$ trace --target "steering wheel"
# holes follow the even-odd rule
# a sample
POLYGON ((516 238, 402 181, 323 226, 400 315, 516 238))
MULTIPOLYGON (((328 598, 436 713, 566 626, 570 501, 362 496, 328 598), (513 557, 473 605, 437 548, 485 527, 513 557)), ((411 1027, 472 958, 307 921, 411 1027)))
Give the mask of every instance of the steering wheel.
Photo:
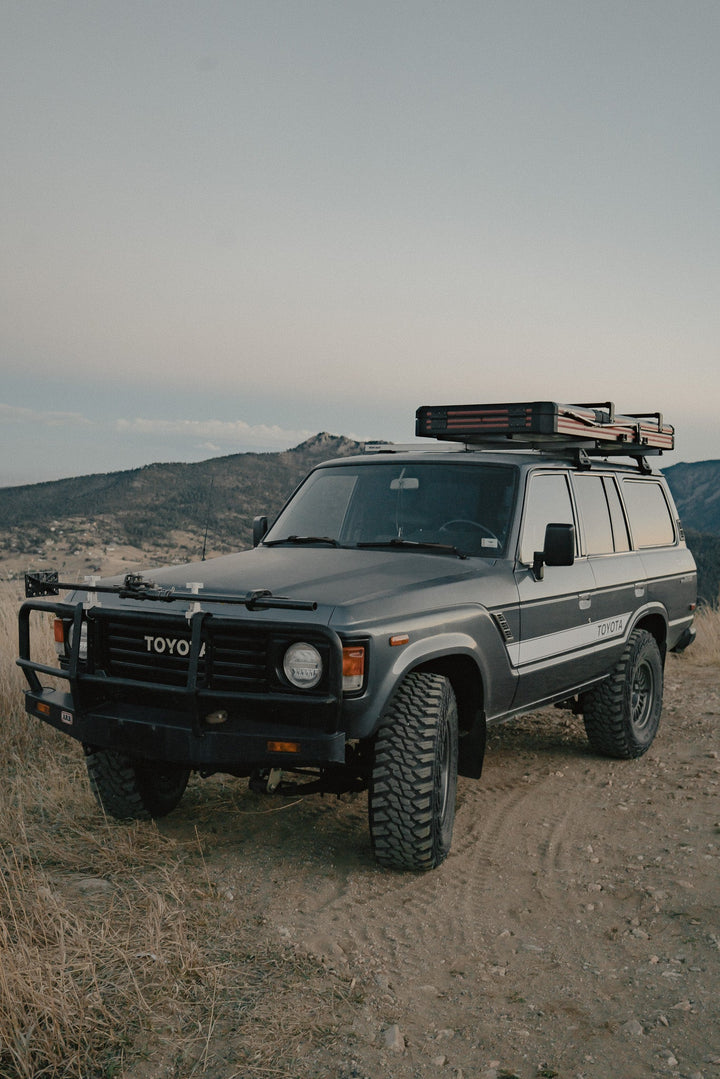
POLYGON ((488 528, 478 522, 468 519, 457 518, 448 521, 438 528, 438 532, 447 532, 455 530, 463 531, 468 529, 479 531, 496 542, 500 547, 500 542, 497 536, 488 528))

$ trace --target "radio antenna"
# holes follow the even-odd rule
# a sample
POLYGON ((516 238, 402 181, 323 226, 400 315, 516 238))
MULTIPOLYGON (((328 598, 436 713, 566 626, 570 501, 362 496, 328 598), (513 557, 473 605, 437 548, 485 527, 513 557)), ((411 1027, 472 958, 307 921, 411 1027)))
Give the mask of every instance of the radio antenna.
POLYGON ((206 518, 203 543, 202 550, 201 561, 206 561, 206 553, 207 541, 210 517, 212 497, 214 482, 214 474, 211 478, 211 482, 208 497, 206 518))

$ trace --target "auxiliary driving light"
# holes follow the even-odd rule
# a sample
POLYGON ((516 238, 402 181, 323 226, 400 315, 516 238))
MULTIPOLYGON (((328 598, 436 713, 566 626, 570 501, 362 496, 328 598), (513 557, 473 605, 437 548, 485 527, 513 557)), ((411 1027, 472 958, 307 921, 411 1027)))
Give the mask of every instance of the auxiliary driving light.
POLYGON ((301 689, 312 688, 320 682, 323 672, 322 658, 319 652, 312 644, 305 642, 295 642, 286 650, 283 661, 283 670, 289 682, 294 686, 301 689))
POLYGON ((208 714, 205 718, 206 725, 221 725, 228 721, 228 711, 221 709, 208 714))
MULTIPOLYGON (((81 624, 80 634, 79 651, 78 655, 81 660, 87 659, 88 645, 87 647, 88 631, 87 622, 81 624)), ((67 640, 69 649, 72 650, 74 639, 74 625, 70 625, 68 629, 67 640)))

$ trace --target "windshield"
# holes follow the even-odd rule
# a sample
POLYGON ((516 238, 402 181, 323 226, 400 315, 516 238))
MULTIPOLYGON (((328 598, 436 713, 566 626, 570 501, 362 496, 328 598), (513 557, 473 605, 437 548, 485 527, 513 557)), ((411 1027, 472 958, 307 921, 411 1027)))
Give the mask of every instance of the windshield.
POLYGON ((508 537, 515 484, 515 469, 511 466, 472 463, 408 462, 391 461, 386 463, 339 465, 319 469, 312 473, 296 493, 265 538, 264 543, 293 542, 330 542, 347 547, 380 545, 407 546, 435 544, 470 555, 497 557, 503 554, 508 537))

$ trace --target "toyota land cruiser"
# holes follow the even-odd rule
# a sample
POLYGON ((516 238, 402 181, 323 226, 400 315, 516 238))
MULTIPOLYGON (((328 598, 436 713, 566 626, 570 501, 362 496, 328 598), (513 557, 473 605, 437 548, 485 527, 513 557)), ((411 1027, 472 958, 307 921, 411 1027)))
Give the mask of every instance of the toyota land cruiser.
POLYGON ((417 410, 416 433, 432 441, 410 449, 383 443, 356 457, 327 461, 311 471, 269 528, 266 516, 254 522, 254 549, 186 566, 159 568, 145 575, 61 585, 55 573, 28 575, 20 622, 20 659, 27 679, 26 710, 84 745, 91 788, 106 812, 120 819, 165 816, 179 803, 191 772, 242 775, 263 790, 287 789, 289 776, 304 790, 368 790, 370 836, 375 856, 382 865, 417 870, 431 869, 445 860, 451 845, 458 773, 480 777, 487 727, 533 709, 563 701, 582 714, 591 749, 617 758, 639 758, 653 742, 661 716, 665 654, 692 642, 697 573, 667 486, 646 459, 673 446, 673 429, 657 414, 617 416, 612 405, 575 406, 533 401, 514 405, 430 406, 417 410), (31 659, 31 612, 53 614, 58 667, 31 659), (42 675, 60 676, 65 690, 41 684, 42 675))

